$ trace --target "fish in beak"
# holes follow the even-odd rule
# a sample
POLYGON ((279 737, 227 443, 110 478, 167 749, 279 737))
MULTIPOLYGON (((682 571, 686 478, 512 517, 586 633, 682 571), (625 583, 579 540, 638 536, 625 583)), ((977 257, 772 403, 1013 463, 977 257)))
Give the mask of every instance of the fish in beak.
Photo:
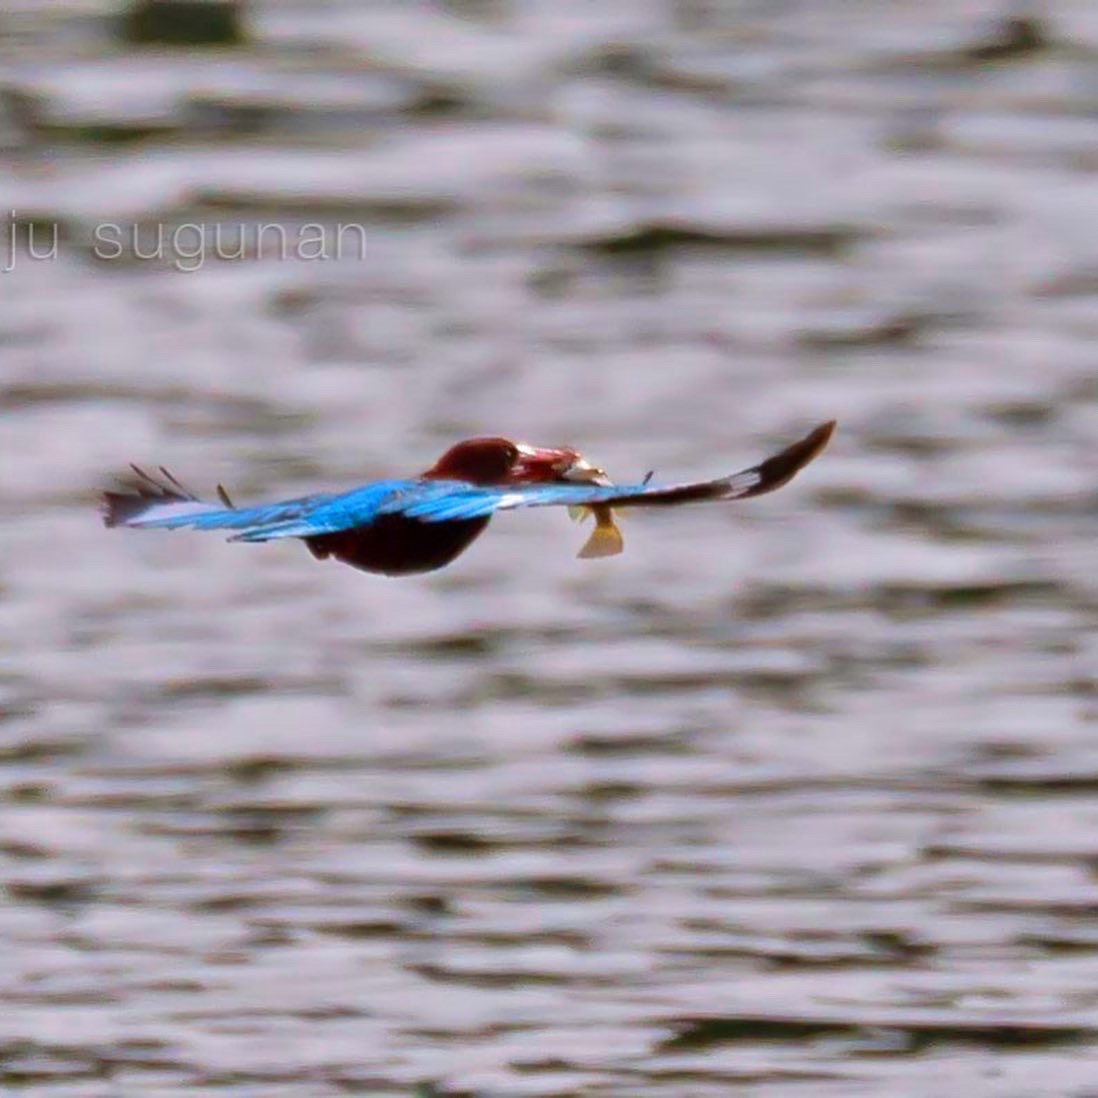
POLYGON ((534 483, 558 481, 567 478, 567 474, 577 461, 582 460, 574 449, 563 447, 535 447, 525 443, 518 443, 515 448, 517 453, 508 478, 512 483, 534 483))
MULTIPOLYGON (((592 514, 595 519, 595 527, 589 538, 577 555, 581 559, 601 558, 620 554, 624 548, 623 538, 614 518, 613 510, 608 504, 596 504, 588 506, 569 507, 569 514, 575 520, 580 521, 592 514)), ((607 486, 613 483, 603 469, 594 465, 581 455, 577 455, 568 469, 564 471, 563 478, 569 481, 607 486)))

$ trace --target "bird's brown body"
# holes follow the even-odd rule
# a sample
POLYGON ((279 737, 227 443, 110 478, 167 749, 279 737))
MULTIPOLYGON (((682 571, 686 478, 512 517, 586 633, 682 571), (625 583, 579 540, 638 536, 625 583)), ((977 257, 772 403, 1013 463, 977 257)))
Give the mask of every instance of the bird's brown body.
POLYGON ((467 549, 489 524, 489 517, 443 523, 428 523, 398 515, 382 515, 367 528, 305 538, 308 548, 316 559, 331 558, 364 571, 396 576, 432 571, 446 566, 467 549))
MULTIPOLYGON (((434 524, 394 514, 380 516, 368 526, 304 539, 316 559, 331 558, 364 571, 394 576, 428 572, 444 567, 465 551, 488 526, 489 517, 434 524)), ((455 480, 483 486, 546 482, 558 479, 577 460, 577 452, 569 448, 539 449, 514 443, 504 438, 478 438, 459 443, 446 452, 421 478, 455 480)))

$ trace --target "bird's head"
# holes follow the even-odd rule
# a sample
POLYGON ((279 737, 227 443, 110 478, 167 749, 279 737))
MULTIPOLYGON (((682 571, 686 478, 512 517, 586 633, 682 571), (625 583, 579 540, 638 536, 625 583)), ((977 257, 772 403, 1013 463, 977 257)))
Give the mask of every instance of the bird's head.
POLYGON ((486 437, 466 440, 451 447, 423 476, 428 479, 454 479, 484 486, 556 482, 590 478, 577 473, 594 468, 575 450, 568 447, 540 448, 498 437, 486 437))

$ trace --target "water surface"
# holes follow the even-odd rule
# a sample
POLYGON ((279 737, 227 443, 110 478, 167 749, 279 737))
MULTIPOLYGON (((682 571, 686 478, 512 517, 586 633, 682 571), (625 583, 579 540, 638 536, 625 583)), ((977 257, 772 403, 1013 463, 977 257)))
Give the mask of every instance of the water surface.
POLYGON ((119 45, 106 3, 20 3, 0 17, 0 207, 17 227, 16 269, 0 275, 0 888, 1 1089, 42 1098, 395 1095, 567 1096, 1093 1095, 1098 1022, 1095 492, 1098 19, 1084 2, 1044 5, 1039 26, 968 4, 639 4, 251 4, 243 48, 184 51, 119 45), (781 494, 734 506, 628 517, 623 558, 575 561, 585 535, 556 513, 507 515, 452 569, 393 582, 312 561, 298 545, 231 546, 214 537, 104 532, 91 502, 112 471, 162 462, 202 489, 222 481, 240 498, 274 498, 422 468, 457 437, 488 432, 577 445, 617 475, 706 476, 748 464, 831 416, 842 426, 828 454, 781 494), (365 257, 180 261, 96 254, 104 223, 150 235, 159 227, 363 226, 365 257), (19 248, 57 223, 57 256, 35 262, 19 248))

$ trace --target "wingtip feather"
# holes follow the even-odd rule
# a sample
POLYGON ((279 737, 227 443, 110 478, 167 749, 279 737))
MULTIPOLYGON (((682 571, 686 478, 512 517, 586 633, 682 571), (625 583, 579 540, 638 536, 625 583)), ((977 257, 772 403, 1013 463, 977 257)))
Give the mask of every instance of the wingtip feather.
POLYGON ((820 424, 801 439, 747 471, 758 474, 758 481, 754 487, 743 493, 744 497, 768 493, 783 486, 812 461, 826 448, 837 427, 837 420, 831 419, 820 424))
POLYGON ((126 525, 146 514, 152 508, 168 504, 191 503, 202 504, 200 498, 183 486, 174 475, 162 466, 158 467, 162 478, 158 479, 135 464, 130 463, 133 478, 122 481, 123 491, 103 491, 99 496, 100 514, 106 527, 111 528, 126 525))
POLYGON ((121 526, 144 511, 149 505, 149 499, 136 494, 108 491, 100 493, 99 508, 104 526, 111 528, 121 526))

